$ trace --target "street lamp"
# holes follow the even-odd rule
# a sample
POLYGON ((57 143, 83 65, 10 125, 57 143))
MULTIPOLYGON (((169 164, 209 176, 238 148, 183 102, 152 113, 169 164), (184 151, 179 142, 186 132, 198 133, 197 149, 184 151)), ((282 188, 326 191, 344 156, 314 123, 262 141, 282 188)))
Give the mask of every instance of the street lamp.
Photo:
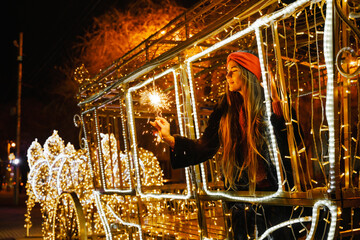
POLYGON ((15 171, 15 181, 14 198, 15 204, 18 205, 19 199, 19 179, 20 181, 19 177, 20 173, 19 175, 19 168, 20 160, 19 158, 15 158, 13 161, 13 163, 15 171))
POLYGON ((19 170, 20 159, 19 158, 15 158, 12 163, 14 166, 15 174, 15 178, 14 195, 14 199, 15 205, 18 205, 19 203, 19 179, 20 175, 19 172, 20 168, 19 170))
POLYGON ((19 153, 15 154, 15 150, 18 152, 20 151, 17 149, 15 149, 17 146, 17 144, 11 140, 7 142, 8 159, 10 164, 11 163, 14 167, 15 175, 14 195, 14 199, 15 205, 18 205, 19 197, 19 169, 20 159, 16 157, 19 157, 19 153))

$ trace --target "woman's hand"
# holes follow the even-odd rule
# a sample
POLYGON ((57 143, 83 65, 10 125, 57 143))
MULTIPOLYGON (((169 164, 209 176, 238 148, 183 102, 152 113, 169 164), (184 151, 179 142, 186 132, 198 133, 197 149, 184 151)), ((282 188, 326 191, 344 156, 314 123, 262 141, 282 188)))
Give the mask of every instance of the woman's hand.
POLYGON ((157 117, 156 116, 155 121, 150 121, 150 124, 155 127, 158 131, 159 135, 160 135, 161 139, 173 148, 175 145, 175 139, 170 133, 170 123, 165 119, 161 117, 157 117))

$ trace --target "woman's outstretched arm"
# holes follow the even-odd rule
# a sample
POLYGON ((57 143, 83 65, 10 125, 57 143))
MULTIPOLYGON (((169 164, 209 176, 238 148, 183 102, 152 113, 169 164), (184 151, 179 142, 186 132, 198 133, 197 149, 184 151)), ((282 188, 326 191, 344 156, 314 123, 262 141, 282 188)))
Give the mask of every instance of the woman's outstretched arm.
POLYGON ((219 148, 219 138, 218 133, 220 120, 225 107, 223 105, 224 101, 220 101, 220 104, 217 105, 212 113, 209 118, 208 125, 201 137, 198 139, 190 139, 176 134, 172 136, 170 133, 170 123, 163 118, 157 118, 152 122, 150 122, 158 131, 162 138, 171 148, 170 159, 171 157, 171 164, 174 169, 187 167, 191 165, 195 165, 205 161, 209 159, 215 155, 219 148))
POLYGON ((170 133, 170 123, 165 119, 161 117, 156 117, 154 122, 150 121, 150 124, 155 127, 158 131, 162 140, 166 143, 172 148, 174 148, 175 144, 175 139, 170 133))

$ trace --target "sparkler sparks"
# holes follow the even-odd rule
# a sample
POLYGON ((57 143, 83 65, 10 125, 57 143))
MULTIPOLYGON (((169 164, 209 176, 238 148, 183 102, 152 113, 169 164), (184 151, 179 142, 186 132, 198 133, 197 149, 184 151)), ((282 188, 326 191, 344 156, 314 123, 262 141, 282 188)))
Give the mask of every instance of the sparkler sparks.
POLYGON ((157 114, 155 115, 161 116, 161 112, 164 110, 170 110, 171 103, 170 103, 168 94, 163 92, 158 88, 156 87, 151 87, 153 88, 146 89, 140 92, 140 104, 148 106, 150 111, 151 110, 153 111, 157 114))

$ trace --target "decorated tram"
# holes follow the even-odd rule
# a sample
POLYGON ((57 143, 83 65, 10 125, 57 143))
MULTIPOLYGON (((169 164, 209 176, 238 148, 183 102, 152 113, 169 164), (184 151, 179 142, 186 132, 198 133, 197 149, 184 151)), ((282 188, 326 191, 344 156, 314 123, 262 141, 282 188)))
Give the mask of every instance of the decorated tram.
POLYGON ((27 187, 28 201, 25 227, 31 230, 31 210, 35 204, 40 204, 43 218, 43 239, 234 239, 231 216, 227 202, 249 203, 253 211, 263 216, 262 206, 287 206, 291 217, 254 235, 256 239, 267 239, 274 232, 289 228, 293 231, 294 239, 360 239, 360 155, 358 142, 360 138, 359 99, 360 50, 359 45, 360 2, 356 0, 341 1, 309 0, 286 1, 280 0, 203 0, 173 20, 159 31, 91 78, 84 77, 85 68, 78 68, 78 77, 83 79, 78 94, 80 113, 74 117, 74 123, 79 128, 81 149, 76 149, 68 142, 67 146, 55 130, 43 146, 35 140, 28 150, 28 161, 30 168, 27 187), (211 159, 198 165, 175 170, 170 167, 170 150, 149 122, 159 115, 170 121, 172 133, 194 139, 199 138, 207 124, 209 116, 219 98, 225 91, 226 55, 240 49, 251 49, 258 53, 261 67, 267 117, 271 116, 270 91, 270 76, 274 76, 286 124, 289 155, 282 158, 278 152, 278 145, 269 124, 268 145, 277 174, 278 184, 276 191, 229 191, 225 188, 219 160, 221 150, 211 159), (293 121, 301 126, 301 143, 296 144, 293 121), (292 177, 284 173, 284 161, 291 164, 292 177))

